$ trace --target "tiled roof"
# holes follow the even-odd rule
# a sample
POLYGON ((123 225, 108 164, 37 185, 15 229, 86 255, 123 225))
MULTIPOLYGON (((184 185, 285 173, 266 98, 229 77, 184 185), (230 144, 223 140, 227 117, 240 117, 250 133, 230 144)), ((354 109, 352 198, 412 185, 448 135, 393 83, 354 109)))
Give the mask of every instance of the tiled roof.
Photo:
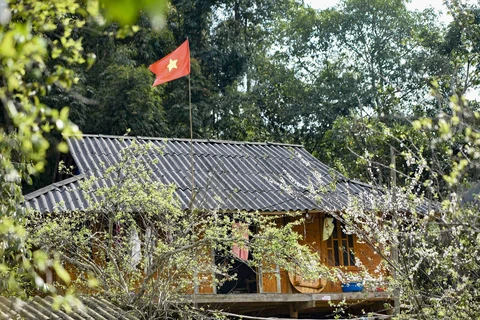
MULTIPOLYGON (((199 192, 195 199, 195 207, 205 209, 238 210, 273 212, 304 210, 341 210, 347 205, 349 196, 371 195, 373 190, 370 186, 347 179, 324 164, 310 154, 300 145, 203 140, 193 140, 193 149, 195 168, 195 188, 199 192), (318 196, 313 195, 311 190, 325 190, 318 196)), ((108 166, 116 164, 119 160, 119 151, 128 146, 135 140, 141 144, 149 142, 161 148, 162 152, 151 154, 154 179, 166 184, 175 183, 177 187, 176 192, 184 208, 188 208, 191 194, 190 140, 96 135, 84 135, 82 140, 73 138, 68 139, 71 154, 81 174, 36 191, 25 196, 27 207, 43 212, 61 208, 65 210, 87 209, 88 205, 80 189, 80 182, 85 176, 96 175, 103 171, 102 163, 108 166)))
POLYGON ((35 320, 45 319, 84 320, 115 320, 119 319, 126 320, 137 320, 141 319, 138 315, 121 309, 104 299, 90 296, 79 298, 83 305, 81 308, 73 307, 71 312, 67 312, 63 310, 55 310, 53 307, 53 297, 48 297, 42 298, 37 296, 30 300, 24 301, 17 298, 7 298, 0 296, 0 320, 14 319, 35 320))

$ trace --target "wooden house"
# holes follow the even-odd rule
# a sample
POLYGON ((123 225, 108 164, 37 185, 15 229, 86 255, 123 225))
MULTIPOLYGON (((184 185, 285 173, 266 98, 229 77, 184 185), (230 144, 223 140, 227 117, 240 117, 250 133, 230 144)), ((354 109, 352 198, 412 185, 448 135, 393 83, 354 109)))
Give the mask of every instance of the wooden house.
MULTIPOLYGON (((191 140, 95 135, 84 135, 82 139, 68 139, 70 153, 62 158, 67 166, 74 165, 75 177, 57 175, 54 183, 25 196, 26 206, 40 212, 54 211, 59 205, 61 210, 84 210, 89 207, 80 189, 80 183, 84 178, 102 171, 100 163, 111 165, 116 163, 120 151, 135 140, 139 143, 153 143, 164 151, 155 155, 156 161, 153 178, 166 184, 176 183, 176 193, 184 209, 188 209, 192 191, 191 178, 191 145, 193 149, 196 188, 198 192, 194 205, 198 208, 223 212, 254 211, 281 216, 284 212, 301 211, 305 222, 295 227, 303 242, 319 253, 326 265, 356 272, 355 259, 359 259, 365 267, 373 272, 380 262, 380 258, 370 246, 357 240, 355 235, 344 233, 340 221, 334 219, 331 213, 341 213, 352 197, 372 196, 374 190, 368 185, 348 179, 320 162, 299 145, 205 140, 191 140)), ((194 288, 191 298, 197 305, 213 305, 236 313, 269 316, 284 316, 295 318, 301 315, 332 315, 332 303, 343 301, 351 306, 349 312, 360 314, 366 311, 377 311, 385 309, 383 304, 391 301, 388 292, 342 292, 341 284, 324 280, 306 281, 277 267, 252 270, 238 262, 238 280, 235 284, 227 283, 218 289, 209 283, 194 288)))

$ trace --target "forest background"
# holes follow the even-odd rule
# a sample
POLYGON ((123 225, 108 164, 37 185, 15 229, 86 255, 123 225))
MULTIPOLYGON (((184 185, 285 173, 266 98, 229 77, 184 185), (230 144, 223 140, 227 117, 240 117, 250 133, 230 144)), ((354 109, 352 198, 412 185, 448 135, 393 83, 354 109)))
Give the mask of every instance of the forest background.
MULTIPOLYGON (((450 96, 475 91, 479 84, 478 56, 479 52, 478 36, 474 32, 480 18, 477 7, 452 7, 453 21, 447 25, 442 25, 435 10, 409 11, 403 1, 380 0, 372 1, 350 0, 326 10, 315 10, 297 1, 171 1, 160 30, 156 28, 147 14, 141 14, 136 23, 135 32, 119 38, 117 34, 123 30, 116 24, 92 19, 84 26, 72 30, 73 39, 82 39, 83 50, 96 60, 94 64, 73 66, 76 82, 69 91, 53 84, 40 100, 54 109, 70 106, 70 118, 85 133, 124 135, 129 130, 130 135, 189 138, 188 83, 186 78, 154 88, 150 87, 154 76, 148 71, 148 65, 172 51, 188 37, 190 41, 192 63, 191 76, 194 138, 245 141, 269 141, 302 144, 321 161, 350 177, 381 184, 389 184, 391 148, 401 150, 401 144, 415 141, 422 153, 432 152, 428 145, 431 138, 421 134, 411 126, 414 120, 449 112, 450 96), (475 13, 473 17, 466 15, 466 10, 475 13)), ((24 194, 51 183, 58 154, 56 147, 61 138, 52 133, 47 167, 43 174, 33 178, 33 184, 24 186, 24 194)), ((441 153, 430 157, 434 167, 444 173, 447 160, 441 153)), ((45 62, 51 69, 68 63, 64 60, 51 58, 45 62)), ((475 99, 468 101, 468 108, 475 112, 479 103, 475 99)), ((4 114, 0 120, 4 128, 12 125, 4 114)), ((396 165, 399 173, 406 164, 399 158, 396 165)))

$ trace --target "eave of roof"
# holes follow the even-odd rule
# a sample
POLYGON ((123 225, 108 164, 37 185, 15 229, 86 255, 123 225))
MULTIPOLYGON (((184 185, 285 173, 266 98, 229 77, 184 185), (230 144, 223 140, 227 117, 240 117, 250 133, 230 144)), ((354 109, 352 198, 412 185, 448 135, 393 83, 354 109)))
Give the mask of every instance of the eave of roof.
POLYGON ((27 201, 37 197, 41 195, 43 195, 54 190, 58 190, 58 189, 69 185, 73 183, 73 182, 77 182, 81 180, 85 177, 85 173, 81 173, 81 174, 73 176, 64 180, 57 182, 54 183, 34 191, 30 193, 25 195, 24 197, 27 201))

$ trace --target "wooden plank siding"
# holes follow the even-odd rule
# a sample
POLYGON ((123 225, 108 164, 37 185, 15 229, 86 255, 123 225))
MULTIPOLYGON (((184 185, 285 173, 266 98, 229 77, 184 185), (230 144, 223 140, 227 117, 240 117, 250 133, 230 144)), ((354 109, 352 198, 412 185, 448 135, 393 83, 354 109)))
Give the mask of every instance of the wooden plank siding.
POLYGON ((279 287, 278 286, 278 282, 277 278, 279 273, 279 271, 276 265, 263 265, 262 270, 262 277, 263 293, 277 293, 281 292, 279 287))
MULTIPOLYGON (((309 246, 312 251, 319 253, 323 263, 327 263, 327 241, 323 241, 323 228, 325 213, 315 212, 309 214, 309 217, 302 223, 294 227, 294 230, 301 236, 300 243, 309 246)), ((285 294, 300 293, 292 284, 287 271, 278 268, 276 265, 269 265, 263 264, 261 270, 256 269, 257 275, 257 293, 281 293, 285 294)), ((374 271, 381 262, 381 257, 375 253, 368 243, 358 241, 357 237, 354 234, 354 254, 369 271, 373 275, 374 271)), ((191 294, 195 293, 207 295, 216 294, 216 291, 212 282, 213 276, 210 270, 197 270, 196 276, 199 280, 197 288, 192 288, 185 294, 191 294)), ((341 292, 341 284, 328 281, 322 290, 313 290, 302 293, 337 293, 341 292)), ((211 249, 204 248, 202 251, 203 261, 213 261, 215 257, 211 249)), ((73 281, 78 275, 78 271, 72 265, 66 264, 66 267, 73 281)), ((291 220, 285 220, 279 217, 278 222, 279 227, 289 221, 293 221, 300 218, 288 218, 291 220)), ((360 271, 358 267, 346 267, 346 269, 353 272, 360 271)), ((101 256, 100 249, 94 248, 94 255, 99 257, 101 256)), ((99 259, 95 259, 100 265, 103 265, 99 259)))
MULTIPOLYGON (((328 263, 327 258, 327 241, 322 241, 323 233, 323 226, 325 214, 317 212, 310 213, 308 218, 304 216, 305 222, 299 225, 294 227, 294 230, 302 236, 300 243, 309 246, 312 251, 319 253, 323 263, 328 263)), ((354 248, 354 255, 369 271, 373 275, 375 270, 381 262, 381 257, 377 254, 369 244, 359 241, 357 237, 353 234, 354 248)), ((299 292, 291 284, 288 278, 288 273, 283 270, 281 272, 281 283, 282 285, 281 292, 286 293, 299 292)), ((341 283, 335 283, 328 281, 321 293, 336 292, 341 292, 341 283)), ((359 267, 348 267, 344 268, 351 272, 360 271, 359 267)))
MULTIPOLYGON (((305 221, 299 225, 295 226, 294 230, 301 236, 300 243, 309 246, 312 251, 319 253, 323 263, 328 264, 327 253, 327 241, 322 241, 325 213, 314 212, 305 217, 305 221)), ((280 269, 275 265, 264 265, 257 270, 257 293, 297 293, 299 292, 290 281, 288 272, 280 269)), ((359 259, 361 262, 370 272, 373 276, 375 270, 382 260, 367 243, 358 241, 357 237, 353 236, 354 246, 353 244, 355 258, 359 259)), ((198 275, 201 279, 201 283, 198 289, 198 294, 214 294, 215 292, 211 283, 212 274, 200 273, 198 275)), ((327 281, 323 289, 310 289, 302 293, 330 293, 336 293, 341 292, 341 283, 336 283, 327 281)), ((354 272, 361 270, 357 267, 353 266, 343 267, 349 271, 354 272)), ((279 226, 287 222, 281 218, 278 222, 279 226)), ((288 221, 294 221, 293 217, 288 221)), ((206 254, 205 257, 212 257, 206 254)))

